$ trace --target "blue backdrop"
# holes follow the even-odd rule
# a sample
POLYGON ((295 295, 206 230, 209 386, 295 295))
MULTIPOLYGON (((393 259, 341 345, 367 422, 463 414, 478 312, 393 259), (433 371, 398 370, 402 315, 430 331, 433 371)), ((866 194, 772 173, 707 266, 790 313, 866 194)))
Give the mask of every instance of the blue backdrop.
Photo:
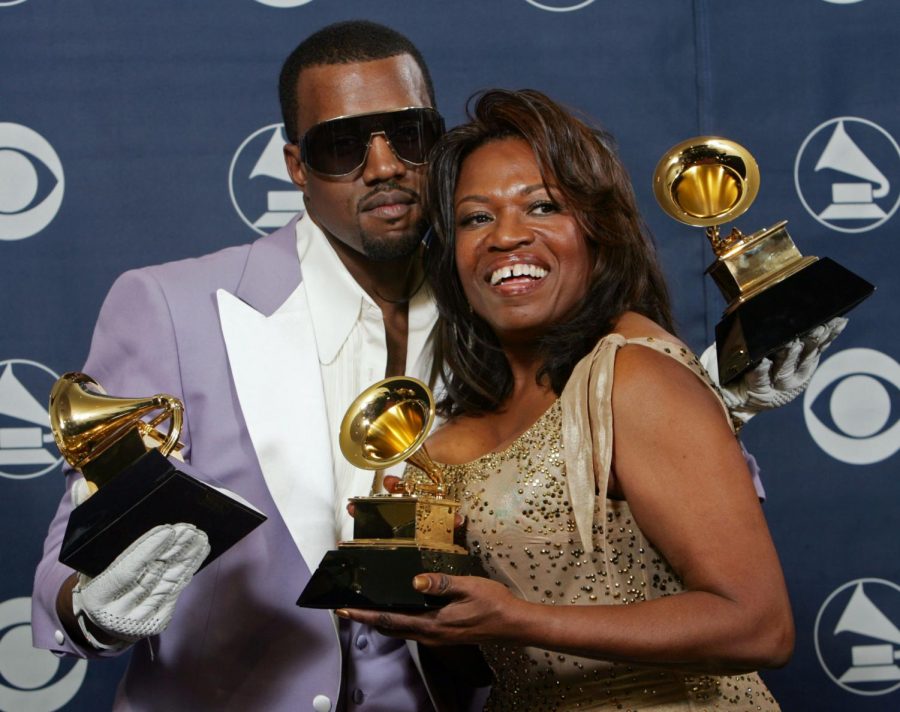
POLYGON ((895 0, 758 0, 752 3, 703 0, 221 0, 212 3, 166 0, 0 0, 0 553, 0 710, 94 710, 108 707, 122 661, 74 662, 31 649, 28 598, 44 534, 64 485, 49 431, 45 401, 56 374, 81 367, 102 298, 116 276, 128 268, 200 254, 249 240, 284 223, 298 204, 283 167, 276 81, 282 59, 307 34, 333 21, 360 17, 383 22, 410 36, 422 50, 433 72, 440 108, 451 125, 462 120, 464 101, 474 90, 492 86, 536 88, 599 119, 616 136, 646 218, 657 239, 674 296, 681 334, 698 351, 710 342, 724 302, 703 271, 713 256, 701 230, 676 224, 657 208, 650 189, 653 167, 667 147, 697 134, 720 134, 739 141, 757 157, 763 178, 759 198, 738 224, 747 233, 784 219, 803 254, 829 256, 878 285, 877 293, 854 312, 847 330, 829 350, 805 398, 748 424, 743 438, 760 463, 769 497, 765 509, 786 571, 798 628, 797 652, 788 667, 763 675, 786 710, 892 710, 900 708, 900 560, 897 542, 900 430, 897 297, 897 206, 900 199, 900 7, 895 0))

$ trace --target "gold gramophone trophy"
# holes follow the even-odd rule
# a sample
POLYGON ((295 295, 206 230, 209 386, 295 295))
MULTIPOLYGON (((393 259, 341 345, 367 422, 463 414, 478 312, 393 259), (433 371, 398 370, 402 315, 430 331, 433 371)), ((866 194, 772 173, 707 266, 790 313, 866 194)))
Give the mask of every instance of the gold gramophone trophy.
POLYGON ((297 601, 298 606, 331 609, 350 607, 390 610, 425 610, 443 605, 447 599, 422 594, 412 588, 412 578, 422 572, 440 572, 459 575, 472 573, 476 561, 463 548, 453 543, 455 516, 460 502, 447 498, 442 473, 428 455, 424 443, 433 422, 435 411, 432 393, 423 382, 410 377, 392 377, 374 384, 365 390, 348 409, 341 424, 339 443, 345 459, 362 469, 381 470, 405 460, 415 465, 427 475, 428 481, 403 483, 402 492, 351 498, 354 509, 354 532, 352 540, 339 542, 337 550, 328 551, 297 601))
POLYGON ((793 242, 783 221, 747 236, 735 228, 726 236, 720 235, 719 226, 743 214, 753 202, 759 187, 759 171, 753 156, 739 144, 721 137, 702 136, 679 143, 664 154, 654 171, 654 190, 656 198, 665 212, 680 222, 704 228, 717 258, 707 269, 728 303, 723 316, 716 328, 719 380, 724 385, 735 379, 765 356, 799 335, 849 311, 872 293, 874 286, 830 259, 802 255, 793 242))
POLYGON ((145 398, 124 398, 107 395, 98 383, 84 373, 70 372, 60 377, 51 390, 49 410, 51 428, 59 450, 68 463, 83 474, 93 495, 71 511, 59 558, 60 562, 92 577, 104 570, 128 545, 157 525, 181 522, 192 523, 207 534, 211 551, 203 565, 209 563, 266 519, 262 513, 241 500, 186 473, 187 465, 175 466, 166 456, 181 449, 179 438, 183 420, 183 404, 176 398, 163 394, 145 398), (169 430, 164 434, 156 429, 166 423, 169 430))

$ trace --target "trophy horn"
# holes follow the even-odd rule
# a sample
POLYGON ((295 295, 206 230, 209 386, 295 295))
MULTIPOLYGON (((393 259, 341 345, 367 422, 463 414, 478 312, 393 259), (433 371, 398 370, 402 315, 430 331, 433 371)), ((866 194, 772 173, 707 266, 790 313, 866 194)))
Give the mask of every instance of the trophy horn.
POLYGON ((430 458, 424 444, 435 418, 435 407, 432 392, 425 383, 410 377, 391 377, 371 385, 358 396, 347 410, 340 427, 339 444, 344 457, 354 466, 372 470, 386 468, 405 460, 424 471, 438 488, 442 488, 443 479, 439 469, 430 458))
POLYGON ((379 470, 406 460, 425 472, 430 481, 417 475, 403 479, 402 490, 349 498, 353 508, 353 539, 339 541, 337 549, 327 551, 297 600, 298 606, 333 609, 351 606, 379 610, 425 611, 445 604, 447 600, 415 590, 408 582, 413 576, 426 572, 465 575, 476 572, 476 560, 453 541, 460 501, 446 497, 443 475, 428 455, 424 444, 434 420, 435 408, 432 392, 425 383, 411 377, 392 377, 374 383, 357 396, 344 415, 339 432, 339 443, 343 456, 353 465, 362 469, 379 470))
POLYGON ((51 429, 59 450, 72 467, 81 470, 110 449, 130 431, 136 430, 143 436, 159 442, 159 451, 165 456, 183 446, 178 442, 183 422, 183 404, 176 398, 162 393, 145 399, 109 396, 95 380, 83 373, 69 372, 60 377, 51 390, 49 412, 51 429), (169 419, 168 434, 162 434, 155 428, 169 419), (157 411, 158 415, 147 422, 142 418, 157 411))
POLYGON ((654 172, 653 186, 657 200, 665 212, 678 221, 694 226, 705 227, 714 249, 718 255, 726 248, 718 236, 718 226, 741 215, 750 207, 758 192, 760 180, 758 165, 750 152, 738 143, 721 137, 701 136, 684 141, 674 146, 662 156, 654 172))
POLYGON ((758 192, 760 176, 756 161, 747 149, 732 140, 714 136, 702 136, 678 143, 663 155, 654 172, 654 193, 663 211, 682 223, 704 228, 717 259, 705 271, 713 278, 727 303, 723 316, 716 326, 717 361, 720 384, 727 385, 762 359, 803 333, 848 311, 872 293, 875 287, 829 258, 802 255, 787 232, 785 220, 746 236, 734 226, 724 238, 719 233, 719 225, 741 215, 750 207, 758 192))

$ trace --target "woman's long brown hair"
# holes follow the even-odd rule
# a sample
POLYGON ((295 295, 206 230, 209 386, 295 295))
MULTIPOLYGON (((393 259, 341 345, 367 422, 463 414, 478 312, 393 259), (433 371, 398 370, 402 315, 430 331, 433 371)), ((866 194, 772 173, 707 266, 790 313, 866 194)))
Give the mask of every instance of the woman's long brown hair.
POLYGON ((444 415, 490 412, 502 406, 512 389, 512 373, 494 332, 469 308, 456 268, 454 195, 463 162, 472 152, 489 141, 520 137, 532 147, 545 184, 552 184, 589 243, 594 261, 587 295, 569 319, 552 327, 539 341, 543 361, 537 376, 560 394, 574 367, 628 310, 640 313, 673 332, 668 294, 651 238, 639 215, 629 177, 611 146, 611 136, 579 119, 541 93, 533 90, 510 91, 493 89, 478 94, 470 101, 469 122, 448 132, 434 148, 430 161, 426 203, 433 230, 425 254, 426 273, 440 312, 437 348, 438 363, 447 392, 438 407, 444 415))

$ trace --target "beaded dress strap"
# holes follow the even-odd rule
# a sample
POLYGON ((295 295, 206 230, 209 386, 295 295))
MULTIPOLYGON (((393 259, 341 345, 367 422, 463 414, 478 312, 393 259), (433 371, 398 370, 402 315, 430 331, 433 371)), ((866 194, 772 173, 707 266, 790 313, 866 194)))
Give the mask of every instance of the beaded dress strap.
POLYGON ((625 345, 633 344, 651 348, 674 358, 691 370, 715 392, 729 423, 731 419, 718 388, 694 355, 685 347, 679 344, 650 337, 626 338, 614 332, 602 338, 591 352, 576 365, 560 397, 562 416, 562 436, 567 485, 576 526, 585 552, 594 551, 592 531, 594 526, 600 527, 605 538, 606 516, 606 495, 612 458, 613 430, 611 396, 616 352, 625 345), (595 518, 595 506, 598 502, 600 506, 595 518))

